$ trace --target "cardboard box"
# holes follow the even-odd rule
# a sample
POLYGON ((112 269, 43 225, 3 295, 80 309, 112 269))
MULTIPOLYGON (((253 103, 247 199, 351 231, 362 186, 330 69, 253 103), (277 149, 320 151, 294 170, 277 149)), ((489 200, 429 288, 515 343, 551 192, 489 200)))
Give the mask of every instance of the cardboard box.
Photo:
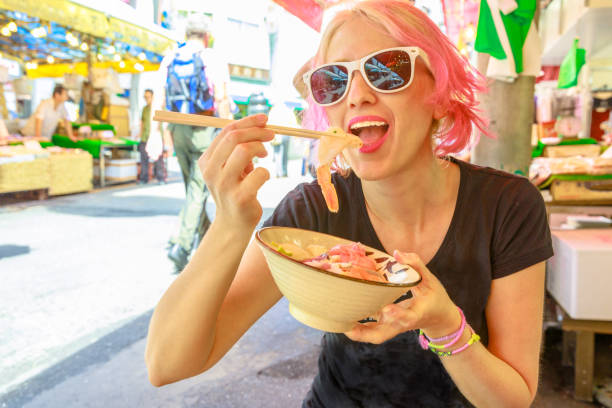
POLYGON ((124 106, 116 105, 110 105, 108 115, 108 123, 114 126, 115 130, 115 135, 118 137, 128 137, 130 134, 130 124, 128 107, 124 106))
POLYGON ((569 145, 547 146, 544 148, 543 155, 545 157, 561 158, 570 157, 580 156, 587 157, 598 157, 601 152, 601 147, 597 144, 585 144, 581 145, 569 145))
POLYGON ((82 151, 78 152, 70 152, 52 153, 50 156, 50 174, 51 180, 49 190, 50 196, 89 191, 93 189, 93 159, 90 153, 82 151))
POLYGON ((547 261, 547 289, 563 309, 574 319, 578 319, 612 321, 612 229, 580 229, 572 230, 552 231, 552 238, 555 255, 547 261))
POLYGON ((612 201, 612 180, 606 179, 600 180, 554 180, 550 187, 550 191, 554 200, 559 201, 593 202, 607 202, 612 201))

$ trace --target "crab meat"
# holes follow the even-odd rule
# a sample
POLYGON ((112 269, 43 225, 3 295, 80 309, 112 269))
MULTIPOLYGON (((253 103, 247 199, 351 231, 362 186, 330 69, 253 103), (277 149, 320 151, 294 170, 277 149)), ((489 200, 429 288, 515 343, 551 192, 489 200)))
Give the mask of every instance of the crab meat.
POLYGON ((337 193, 331 181, 331 164, 338 155, 347 147, 359 147, 363 144, 360 139, 354 135, 343 132, 340 128, 332 127, 328 131, 336 134, 340 134, 346 137, 323 136, 319 139, 318 158, 319 164, 317 168, 317 183, 321 186, 322 192, 328 208, 332 212, 337 212, 339 208, 337 193))

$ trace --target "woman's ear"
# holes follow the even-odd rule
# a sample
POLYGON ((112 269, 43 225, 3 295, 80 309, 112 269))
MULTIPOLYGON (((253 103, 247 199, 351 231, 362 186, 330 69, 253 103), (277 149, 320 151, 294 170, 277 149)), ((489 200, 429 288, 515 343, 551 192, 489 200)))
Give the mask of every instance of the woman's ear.
POLYGON ((446 111, 442 105, 438 104, 434 105, 433 117, 436 121, 440 121, 442 118, 446 116, 446 111))

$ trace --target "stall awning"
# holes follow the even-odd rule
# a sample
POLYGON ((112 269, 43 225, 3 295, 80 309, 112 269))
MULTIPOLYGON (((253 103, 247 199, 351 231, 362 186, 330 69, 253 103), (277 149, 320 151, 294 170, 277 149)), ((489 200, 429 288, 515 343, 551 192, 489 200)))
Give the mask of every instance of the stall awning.
POLYGON ((80 32, 96 37, 119 41, 156 53, 161 54, 176 44, 176 39, 170 31, 159 28, 150 28, 139 26, 119 18, 68 0, 0 0, 0 8, 20 12, 42 20, 51 21, 80 32))
MULTIPOLYGON (((176 46, 177 41, 169 31, 154 24, 141 21, 142 17, 132 16, 137 11, 128 5, 118 2, 111 2, 99 11, 78 3, 83 0, 0 0, 0 48, 4 54, 20 61, 29 77, 58 77, 70 72, 87 76, 87 66, 113 67, 118 73, 135 73, 157 69, 165 53, 176 46)), ((100 2, 96 5, 102 7, 104 3, 100 2)))

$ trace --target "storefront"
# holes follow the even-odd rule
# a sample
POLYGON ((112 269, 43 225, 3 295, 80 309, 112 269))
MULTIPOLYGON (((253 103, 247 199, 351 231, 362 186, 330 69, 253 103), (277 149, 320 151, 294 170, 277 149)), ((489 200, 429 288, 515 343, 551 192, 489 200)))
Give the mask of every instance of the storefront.
POLYGON ((177 41, 170 32, 158 26, 144 22, 140 26, 133 23, 142 20, 134 9, 127 4, 101 5, 102 9, 92 9, 76 1, 57 0, 45 2, 2 0, 0 4, 0 45, 3 51, 2 57, 18 66, 2 77, 3 87, 0 103, 9 135, 0 135, 0 143, 5 145, 0 153, 0 193, 15 191, 47 189, 50 195, 89 190, 95 174, 102 185, 115 175, 118 182, 136 178, 136 162, 131 151, 137 142, 131 140, 129 85, 125 86, 125 77, 147 71, 156 71, 165 53, 176 45, 177 41), (32 115, 41 100, 49 98, 55 82, 63 84, 73 104, 67 103, 74 136, 72 140, 67 137, 68 131, 59 127, 53 136, 40 139, 19 133, 27 118, 32 115), (47 181, 37 180, 27 184, 28 177, 18 176, 44 165, 60 154, 65 165, 60 169, 43 172, 53 175, 47 181), (59 179, 65 185, 68 178, 77 179, 70 188, 56 188, 59 179), (112 158, 122 165, 119 169, 104 161, 112 158), (90 160, 88 165, 83 164, 86 157, 90 160), (17 176, 23 181, 14 183, 17 176), (69 156, 74 166, 70 167, 69 156))

